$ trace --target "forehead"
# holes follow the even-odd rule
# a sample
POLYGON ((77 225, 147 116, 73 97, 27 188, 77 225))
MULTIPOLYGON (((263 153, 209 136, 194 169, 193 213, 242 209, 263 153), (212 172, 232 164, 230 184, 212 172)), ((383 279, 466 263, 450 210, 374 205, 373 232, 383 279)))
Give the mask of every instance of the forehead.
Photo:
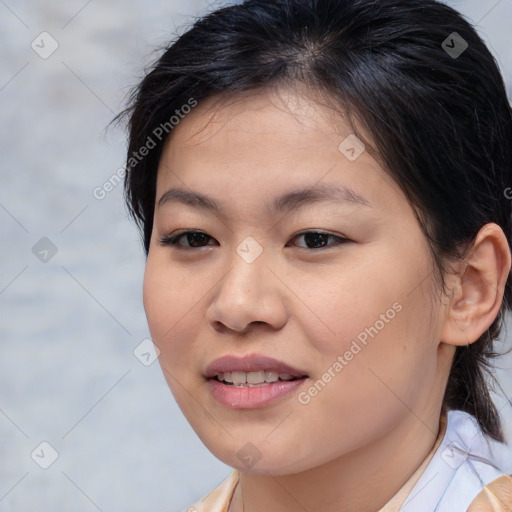
POLYGON ((235 190, 248 200, 257 195, 267 198, 294 189, 333 184, 349 190, 353 196, 365 196, 370 203, 376 189, 382 189, 382 179, 395 195, 401 193, 397 185, 365 148, 355 160, 347 157, 344 141, 357 142, 351 125, 340 110, 294 90, 279 89, 246 92, 232 97, 216 96, 199 103, 174 129, 167 141, 160 161, 157 185, 157 202, 169 187, 189 188, 206 193, 214 190, 225 195, 235 190))
MULTIPOLYGON (((302 86, 292 88, 279 87, 246 91, 232 95, 222 94, 209 97, 199 103, 185 118, 186 122, 180 122, 170 135, 166 145, 178 138, 180 143, 193 146, 206 145, 211 138, 221 131, 225 134, 230 133, 247 134, 251 137, 257 135, 261 139, 275 140, 273 134, 279 133, 279 144, 283 143, 289 134, 291 139, 297 136, 312 136, 313 132, 326 135, 353 131, 346 119, 343 110, 335 105, 333 100, 328 102, 324 97, 302 86)), ((302 148, 296 146, 296 151, 302 148)))

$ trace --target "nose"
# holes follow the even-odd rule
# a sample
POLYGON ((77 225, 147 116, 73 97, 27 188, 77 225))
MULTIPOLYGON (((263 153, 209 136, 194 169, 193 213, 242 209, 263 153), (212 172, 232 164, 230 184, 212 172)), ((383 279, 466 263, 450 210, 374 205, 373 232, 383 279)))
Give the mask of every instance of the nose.
POLYGON ((266 324, 274 329, 280 329, 285 325, 288 315, 285 299, 283 294, 286 287, 278 276, 279 272, 271 268, 270 262, 263 255, 251 262, 247 262, 236 252, 229 262, 230 268, 217 286, 213 297, 206 311, 206 319, 215 331, 231 330, 243 335, 251 330, 251 325, 266 324))

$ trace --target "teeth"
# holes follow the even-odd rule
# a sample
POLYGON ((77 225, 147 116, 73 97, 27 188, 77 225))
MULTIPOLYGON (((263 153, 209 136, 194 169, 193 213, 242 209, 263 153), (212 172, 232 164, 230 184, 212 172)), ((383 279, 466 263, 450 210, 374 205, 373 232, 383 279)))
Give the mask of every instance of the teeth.
POLYGON ((244 372, 232 372, 231 375, 233 384, 236 385, 244 384, 247 382, 246 379, 246 375, 248 375, 244 372))
POLYGON ((258 371, 256 372, 247 372, 246 375, 246 382, 249 384, 259 384, 265 382, 264 375, 265 371, 258 371))
POLYGON ((293 375, 286 373, 280 373, 270 370, 264 371, 243 372, 239 371, 218 373, 217 378, 219 381, 224 382, 238 386, 245 386, 264 385, 268 383, 273 383, 279 381, 289 381, 295 379, 293 375))
POLYGON ((279 377, 279 376, 278 372, 272 371, 265 371, 265 382, 277 382, 279 377))

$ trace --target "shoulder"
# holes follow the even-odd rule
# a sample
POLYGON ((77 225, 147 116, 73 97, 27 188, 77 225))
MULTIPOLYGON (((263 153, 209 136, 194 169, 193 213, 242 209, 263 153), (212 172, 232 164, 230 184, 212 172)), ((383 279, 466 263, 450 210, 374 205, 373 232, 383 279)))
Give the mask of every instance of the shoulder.
POLYGON ((238 470, 234 470, 224 481, 199 501, 185 511, 188 512, 227 512, 229 507, 230 502, 238 482, 239 478, 238 470))
POLYGON ((424 472, 410 493, 411 497, 399 512, 461 512, 512 512, 512 477, 500 468, 505 465, 503 445, 487 438, 479 427, 475 418, 462 411, 450 411, 448 415, 448 424, 442 441, 424 472))
POLYGON ((485 486, 472 502, 466 512, 508 512, 512 511, 512 475, 502 475, 485 486))

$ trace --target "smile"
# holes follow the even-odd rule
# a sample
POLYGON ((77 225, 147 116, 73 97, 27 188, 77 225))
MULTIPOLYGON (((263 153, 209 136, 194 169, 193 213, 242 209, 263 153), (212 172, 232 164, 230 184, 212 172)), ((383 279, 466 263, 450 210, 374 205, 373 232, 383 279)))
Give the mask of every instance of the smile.
POLYGON ((204 372, 210 394, 217 403, 228 409, 256 409, 266 407, 293 396, 293 392, 303 385, 309 377, 304 370, 295 367, 289 364, 261 354, 240 355, 236 354, 227 354, 209 363, 204 372))

